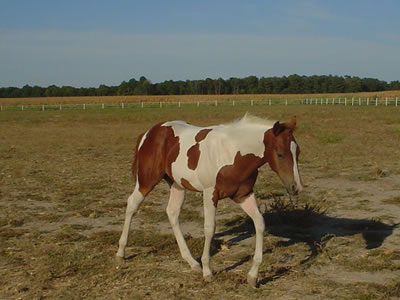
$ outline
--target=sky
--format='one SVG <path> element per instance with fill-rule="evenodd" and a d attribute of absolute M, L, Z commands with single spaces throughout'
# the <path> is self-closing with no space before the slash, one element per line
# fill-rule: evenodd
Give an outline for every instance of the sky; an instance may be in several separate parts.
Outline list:
<path fill-rule="evenodd" d="M 101 84 L 118 85 L 123 81 L 144 76 L 154 82 L 169 80 L 193 80 L 211 78 L 245 77 L 252 75 L 259 77 L 288 76 L 292 74 L 305 75 L 328 75 L 369 77 L 387 81 L 400 80 L 400 1 L 396 0 L 264 0 L 172 0 L 166 1 L 106 0 L 0 0 L 0 87 L 31 85 L 46 87 L 50 85 L 82 87 L 97 87 Z"/>

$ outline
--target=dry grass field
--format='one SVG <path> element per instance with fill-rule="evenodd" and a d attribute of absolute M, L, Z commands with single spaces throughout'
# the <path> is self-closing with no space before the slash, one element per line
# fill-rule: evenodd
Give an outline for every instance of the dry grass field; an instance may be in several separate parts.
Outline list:
<path fill-rule="evenodd" d="M 398 299 L 400 295 L 400 231 L 396 224 L 400 223 L 400 107 L 299 106 L 279 106 L 191 107 L 161 109 L 90 111 L 0 112 L 0 299 L 314 299 Z M 254 226 L 235 203 L 229 200 L 220 201 L 217 212 L 217 227 L 212 258 L 215 280 L 210 283 L 203 282 L 201 274 L 192 273 L 180 255 L 165 212 L 168 195 L 167 184 L 161 184 L 150 194 L 135 217 L 127 250 L 128 258 L 124 263 L 116 263 L 115 257 L 121 232 L 126 200 L 133 188 L 130 168 L 136 137 L 157 122 L 175 119 L 182 119 L 197 125 L 217 124 L 241 117 L 247 111 L 257 116 L 286 121 L 294 114 L 298 120 L 297 141 L 301 148 L 300 169 L 306 190 L 296 198 L 288 199 L 277 176 L 266 166 L 261 170 L 255 189 L 266 224 L 263 263 L 260 270 L 259 286 L 256 290 L 247 286 L 246 277 L 254 250 Z M 188 193 L 180 221 L 194 257 L 200 257 L 203 244 L 201 195 Z"/>

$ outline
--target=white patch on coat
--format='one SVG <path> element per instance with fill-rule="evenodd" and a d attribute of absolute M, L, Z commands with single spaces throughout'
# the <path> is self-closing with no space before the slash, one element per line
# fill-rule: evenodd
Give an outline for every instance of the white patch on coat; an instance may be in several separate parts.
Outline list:
<path fill-rule="evenodd" d="M 148 130 L 142 137 L 138 147 L 138 151 L 137 149 L 138 153 L 145 140 L 147 136 L 148 132 Z"/>
<path fill-rule="evenodd" d="M 180 186 L 182 178 L 187 179 L 196 190 L 203 191 L 208 188 L 214 187 L 216 183 L 216 177 L 220 169 L 225 166 L 233 164 L 235 157 L 238 151 L 243 156 L 247 154 L 253 154 L 261 158 L 264 154 L 265 148 L 263 141 L 265 132 L 275 124 L 271 121 L 267 121 L 254 117 L 246 116 L 239 120 L 228 124 L 206 127 L 199 127 L 188 124 L 182 121 L 173 121 L 165 123 L 161 126 L 169 126 L 174 130 L 174 135 L 179 137 L 179 154 L 176 160 L 172 165 L 172 175 L 175 182 Z M 202 129 L 212 129 L 203 140 L 199 142 L 200 155 L 197 167 L 194 171 L 188 168 L 188 159 L 187 152 L 196 142 L 195 137 Z"/>

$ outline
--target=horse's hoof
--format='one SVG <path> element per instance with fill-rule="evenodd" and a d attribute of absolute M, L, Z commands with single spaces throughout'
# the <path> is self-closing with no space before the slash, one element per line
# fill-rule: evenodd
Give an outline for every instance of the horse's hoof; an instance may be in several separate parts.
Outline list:
<path fill-rule="evenodd" d="M 200 264 L 197 264 L 191 267 L 192 271 L 197 272 L 195 273 L 200 273 L 202 272 L 202 268 L 201 268 Z"/>
<path fill-rule="evenodd" d="M 204 280 L 204 281 L 208 282 L 212 282 L 214 280 L 214 276 L 211 274 L 205 276 L 203 276 Z"/>
<path fill-rule="evenodd" d="M 119 264 L 120 264 L 124 263 L 125 259 L 125 258 L 118 255 L 115 256 L 115 261 Z"/>
<path fill-rule="evenodd" d="M 247 276 L 247 281 L 250 287 L 251 286 L 253 288 L 257 288 L 257 278 L 250 275 Z"/>

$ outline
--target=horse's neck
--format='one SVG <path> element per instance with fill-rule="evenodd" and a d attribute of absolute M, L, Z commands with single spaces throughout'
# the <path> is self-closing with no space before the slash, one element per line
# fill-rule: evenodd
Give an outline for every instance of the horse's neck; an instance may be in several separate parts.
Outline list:
<path fill-rule="evenodd" d="M 269 128 L 262 126 L 249 125 L 238 128 L 232 128 L 230 131 L 230 136 L 231 136 L 242 155 L 253 154 L 258 157 L 263 158 L 265 153 L 264 137 L 265 133 Z"/>

